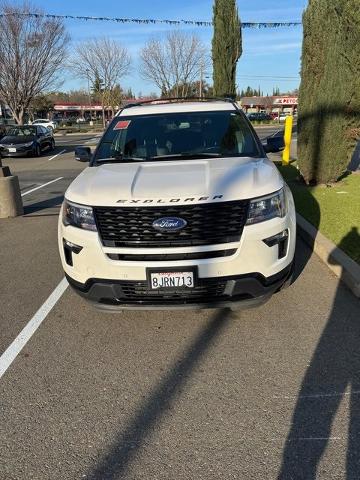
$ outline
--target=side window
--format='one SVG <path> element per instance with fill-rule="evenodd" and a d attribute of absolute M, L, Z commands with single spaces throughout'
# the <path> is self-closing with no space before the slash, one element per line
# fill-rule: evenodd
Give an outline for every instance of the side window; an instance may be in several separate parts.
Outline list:
<path fill-rule="evenodd" d="M 45 127 L 41 126 L 39 128 L 41 132 L 41 133 L 46 134 L 48 134 L 49 133 L 47 129 Z"/>
<path fill-rule="evenodd" d="M 256 146 L 250 130 L 247 127 L 242 117 L 238 114 L 231 114 L 230 119 L 227 131 L 224 136 L 222 142 L 223 152 L 234 154 L 238 153 L 243 155 L 247 154 L 251 156 L 256 154 Z"/>

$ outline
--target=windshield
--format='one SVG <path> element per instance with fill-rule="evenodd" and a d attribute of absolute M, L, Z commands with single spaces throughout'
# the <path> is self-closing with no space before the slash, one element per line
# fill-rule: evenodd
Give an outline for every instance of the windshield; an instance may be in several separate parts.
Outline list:
<path fill-rule="evenodd" d="M 105 160 L 128 161 L 165 160 L 200 157 L 217 157 L 242 156 L 259 157 L 261 153 L 254 135 L 242 115 L 233 111 L 218 111 L 214 112 L 194 112 L 136 116 L 123 116 L 115 118 L 107 131 L 96 152 L 94 160 L 97 164 Z"/>
<path fill-rule="evenodd" d="M 7 133 L 8 136 L 32 136 L 36 135 L 36 128 L 34 127 L 28 126 L 25 126 L 21 127 L 14 127 L 9 129 Z"/>

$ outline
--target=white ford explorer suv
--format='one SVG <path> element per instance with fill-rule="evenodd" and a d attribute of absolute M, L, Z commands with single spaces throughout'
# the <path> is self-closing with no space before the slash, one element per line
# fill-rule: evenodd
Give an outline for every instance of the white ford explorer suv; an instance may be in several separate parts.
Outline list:
<path fill-rule="evenodd" d="M 164 100 L 128 105 L 119 112 L 107 129 L 92 156 L 89 148 L 80 147 L 74 152 L 77 160 L 90 162 L 88 167 L 74 180 L 67 190 L 59 219 L 58 238 L 62 264 L 69 283 L 78 293 L 99 307 L 112 310 L 229 307 L 234 310 L 262 304 L 289 282 L 292 274 L 296 235 L 296 219 L 292 194 L 274 164 L 267 158 L 264 148 L 246 117 L 233 102 L 226 100 L 198 101 Z"/>

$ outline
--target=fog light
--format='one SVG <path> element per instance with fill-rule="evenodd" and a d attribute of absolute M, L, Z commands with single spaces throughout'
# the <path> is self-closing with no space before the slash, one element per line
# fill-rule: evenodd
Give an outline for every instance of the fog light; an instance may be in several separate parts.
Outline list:
<path fill-rule="evenodd" d="M 285 257 L 287 253 L 288 243 L 289 233 L 287 229 L 282 232 L 275 235 L 267 238 L 262 241 L 269 247 L 272 247 L 276 245 L 278 245 L 278 259 L 280 259 Z"/>
<path fill-rule="evenodd" d="M 69 249 L 74 253 L 76 254 L 80 253 L 80 251 L 84 248 L 67 240 L 63 239 L 64 246 L 65 246 Z"/>
<path fill-rule="evenodd" d="M 83 247 L 80 246 L 64 239 L 63 240 L 63 246 L 65 259 L 66 263 L 70 266 L 73 266 L 73 260 L 72 256 L 74 252 L 74 254 L 79 254 Z"/>

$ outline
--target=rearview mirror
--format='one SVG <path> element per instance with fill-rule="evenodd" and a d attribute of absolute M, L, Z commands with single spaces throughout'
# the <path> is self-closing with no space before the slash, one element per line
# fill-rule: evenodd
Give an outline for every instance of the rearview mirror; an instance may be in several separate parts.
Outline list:
<path fill-rule="evenodd" d="M 89 162 L 91 158 L 91 151 L 90 147 L 79 147 L 75 148 L 75 160 L 82 162 Z"/>

